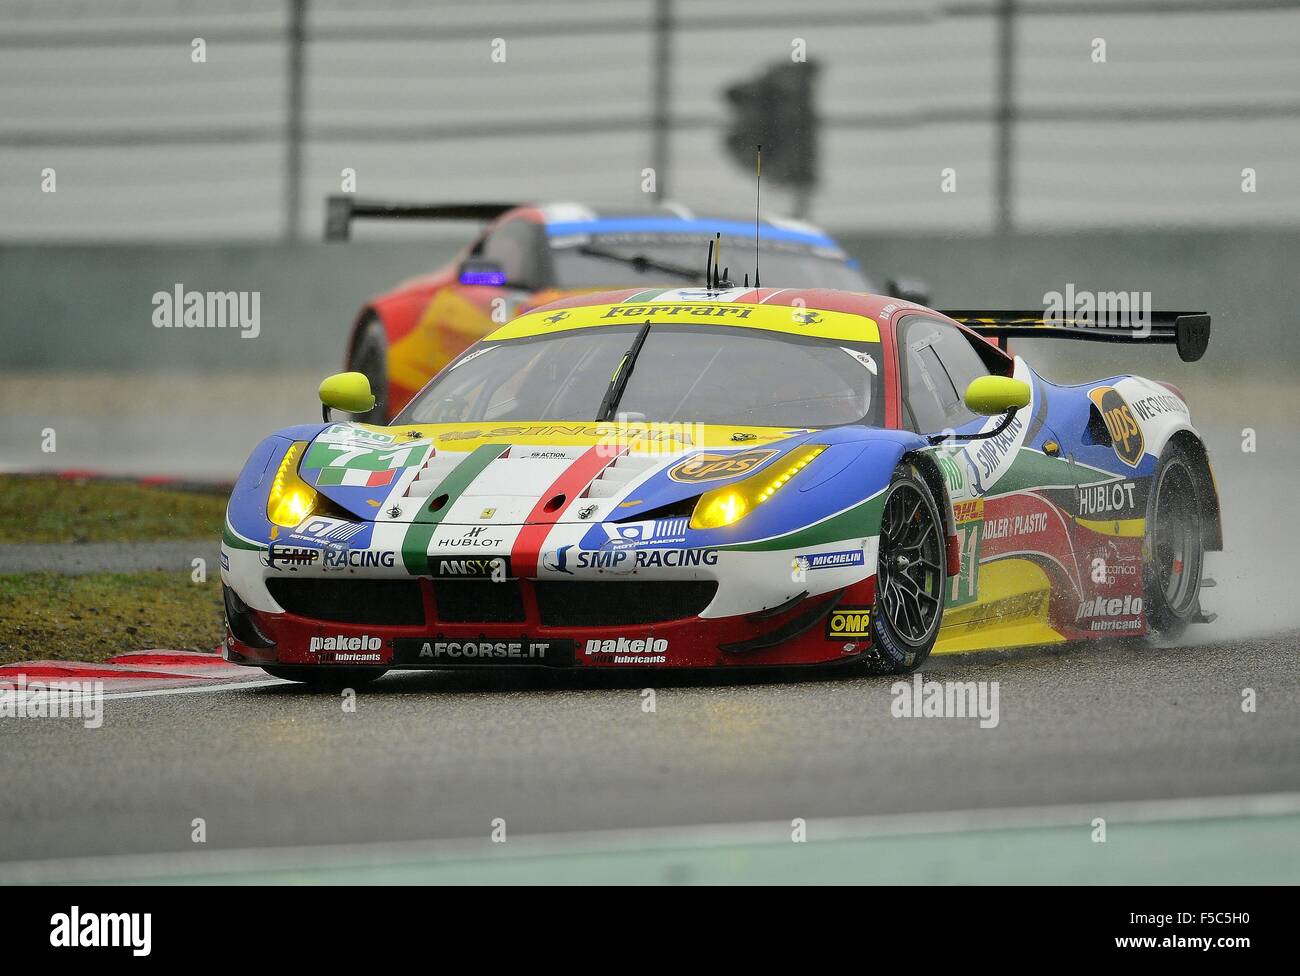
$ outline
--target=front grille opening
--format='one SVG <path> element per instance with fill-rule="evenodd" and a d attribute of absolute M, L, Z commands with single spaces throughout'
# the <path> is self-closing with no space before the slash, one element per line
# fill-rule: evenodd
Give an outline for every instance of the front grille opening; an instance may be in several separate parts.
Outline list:
<path fill-rule="evenodd" d="M 695 494 L 651 510 L 633 512 L 612 520 L 618 522 L 643 521 L 653 519 L 678 518 L 689 518 L 693 513 L 700 496 Z"/>
<path fill-rule="evenodd" d="M 419 583 L 415 580 L 361 580 L 267 579 L 267 588 L 276 602 L 288 612 L 315 619 L 341 623 L 380 625 L 421 625 L 426 622 Z"/>
<path fill-rule="evenodd" d="M 610 626 L 652 624 L 698 616 L 713 599 L 718 587 L 716 580 L 694 581 L 539 581 L 534 583 L 541 623 L 546 626 Z"/>
<path fill-rule="evenodd" d="M 444 623 L 500 623 L 525 621 L 525 614 L 520 586 L 517 580 L 490 580 L 436 580 L 432 581 L 437 621 Z"/>

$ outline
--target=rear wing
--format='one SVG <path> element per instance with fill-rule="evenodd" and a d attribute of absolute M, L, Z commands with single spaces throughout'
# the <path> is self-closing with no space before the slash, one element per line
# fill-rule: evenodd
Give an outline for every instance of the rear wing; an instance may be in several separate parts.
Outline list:
<path fill-rule="evenodd" d="M 1180 358 L 1188 363 L 1202 358 L 1208 346 L 1211 328 L 1211 316 L 1203 312 L 1156 311 L 1124 317 L 1119 320 L 1081 316 L 1049 316 L 1044 311 L 942 310 L 943 314 L 982 335 L 996 339 L 1019 338 L 1061 338 L 1103 342 L 1135 342 L 1175 344 Z"/>
<path fill-rule="evenodd" d="M 449 220 L 491 220 L 521 204 L 515 203 L 476 202 L 441 204 L 409 204 L 357 199 L 349 195 L 330 195 L 326 202 L 325 241 L 345 240 L 349 239 L 351 222 L 359 218 Z"/>

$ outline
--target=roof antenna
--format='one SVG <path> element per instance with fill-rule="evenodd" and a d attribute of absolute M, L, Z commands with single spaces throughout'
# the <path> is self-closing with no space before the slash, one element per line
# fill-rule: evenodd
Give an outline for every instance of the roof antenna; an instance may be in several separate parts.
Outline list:
<path fill-rule="evenodd" d="M 713 258 L 713 279 L 712 290 L 718 290 L 720 286 L 719 262 L 720 258 L 721 238 L 720 231 L 715 234 L 716 247 L 715 245 L 712 250 Z"/>
<path fill-rule="evenodd" d="M 755 221 L 755 262 L 754 285 L 755 289 L 760 288 L 759 261 L 759 231 L 761 192 L 761 144 L 757 144 L 756 149 L 756 198 Z"/>
<path fill-rule="evenodd" d="M 706 258 L 706 271 L 705 286 L 706 290 L 711 290 L 711 269 L 713 262 L 713 257 L 714 241 L 710 238 L 709 243 L 708 252 Z"/>

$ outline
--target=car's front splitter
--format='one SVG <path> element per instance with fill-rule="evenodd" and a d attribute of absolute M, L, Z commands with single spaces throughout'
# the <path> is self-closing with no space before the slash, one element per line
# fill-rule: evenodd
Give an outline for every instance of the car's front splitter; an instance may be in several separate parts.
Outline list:
<path fill-rule="evenodd" d="M 651 624 L 557 627 L 540 624 L 534 606 L 525 605 L 525 619 L 508 623 L 442 623 L 396 626 L 325 621 L 288 613 L 271 613 L 243 608 L 246 618 L 232 621 L 223 646 L 226 660 L 256 666 L 375 667 L 420 669 L 518 667 L 577 668 L 651 667 L 656 668 L 699 668 L 821 664 L 855 659 L 871 649 L 867 623 L 874 597 L 874 576 L 846 588 L 757 613 L 716 618 L 689 617 Z"/>

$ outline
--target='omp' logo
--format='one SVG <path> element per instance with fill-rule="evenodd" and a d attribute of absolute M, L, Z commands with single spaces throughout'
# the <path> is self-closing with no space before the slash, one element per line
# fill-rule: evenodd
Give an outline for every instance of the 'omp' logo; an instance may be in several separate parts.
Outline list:
<path fill-rule="evenodd" d="M 870 609 L 863 607 L 847 607 L 833 610 L 828 617 L 826 628 L 826 640 L 860 640 L 870 638 Z"/>
<path fill-rule="evenodd" d="M 756 449 L 730 454 L 720 454 L 708 452 L 699 453 L 683 460 L 669 470 L 667 475 L 676 482 L 691 484 L 729 478 L 749 473 L 778 453 L 776 449 Z"/>
<path fill-rule="evenodd" d="M 1137 468 L 1144 451 L 1144 437 L 1133 415 L 1129 405 L 1113 387 L 1098 387 L 1089 391 L 1089 396 L 1101 415 L 1111 437 L 1115 453 L 1120 460 L 1131 467 Z"/>

